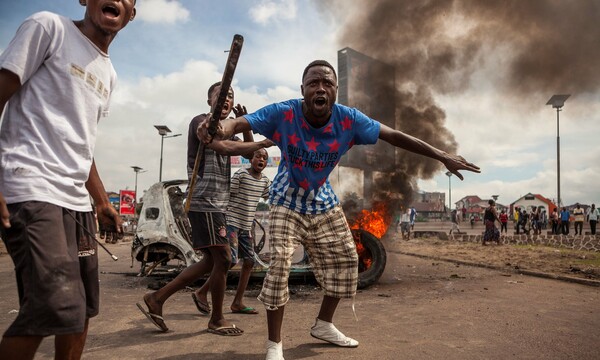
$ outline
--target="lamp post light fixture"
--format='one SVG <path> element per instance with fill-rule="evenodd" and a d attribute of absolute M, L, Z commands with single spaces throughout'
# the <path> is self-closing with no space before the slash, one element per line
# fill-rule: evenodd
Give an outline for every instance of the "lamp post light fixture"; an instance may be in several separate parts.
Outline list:
<path fill-rule="evenodd" d="M 564 105 L 565 101 L 570 97 L 570 94 L 564 94 L 560 95 L 554 95 L 550 98 L 546 104 L 551 106 L 556 109 L 557 115 L 557 206 L 560 207 L 561 205 L 560 182 L 560 146 L 559 123 L 559 113 Z"/>
<path fill-rule="evenodd" d="M 161 137 L 161 148 L 160 157 L 159 178 L 159 182 L 162 181 L 162 175 L 163 155 L 163 151 L 164 139 L 166 138 L 170 138 L 180 136 L 183 134 L 166 135 L 172 131 L 165 125 L 154 125 L 154 126 L 158 131 L 158 132 Z"/>
<path fill-rule="evenodd" d="M 497 203 L 497 199 L 499 198 L 499 195 L 492 195 L 492 197 L 495 203 L 496 201 Z"/>
<path fill-rule="evenodd" d="M 138 173 L 142 172 L 142 173 L 147 171 L 140 167 L 136 166 L 131 166 L 135 173 L 135 186 L 134 190 L 135 194 L 135 204 L 137 207 L 137 189 L 138 177 Z"/>
<path fill-rule="evenodd" d="M 452 204 L 451 199 L 451 181 L 452 173 L 449 171 L 448 171 L 445 173 L 447 177 L 448 175 L 449 181 L 449 199 L 448 208 L 451 213 L 452 209 L 451 204 Z"/>

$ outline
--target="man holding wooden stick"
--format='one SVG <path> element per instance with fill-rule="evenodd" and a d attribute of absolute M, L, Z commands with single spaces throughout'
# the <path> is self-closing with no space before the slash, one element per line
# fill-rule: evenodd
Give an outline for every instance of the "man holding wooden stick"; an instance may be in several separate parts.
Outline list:
<path fill-rule="evenodd" d="M 199 152 L 198 148 L 202 146 L 196 132 L 199 124 L 210 118 L 210 114 L 202 114 L 191 120 L 188 138 L 188 173 L 191 185 L 194 174 L 196 178 L 194 187 L 187 190 L 192 192 L 188 215 L 192 228 L 192 240 L 194 248 L 202 251 L 203 256 L 201 261 L 188 267 L 173 280 L 159 290 L 145 295 L 143 299 L 148 310 L 138 303 L 137 305 L 153 324 L 163 331 L 169 331 L 162 316 L 162 306 L 172 294 L 190 285 L 205 275 L 210 273 L 209 282 L 213 307 L 208 325 L 208 332 L 226 336 L 239 336 L 244 331 L 223 317 L 223 302 L 227 275 L 231 262 L 231 252 L 226 233 L 225 211 L 229 198 L 229 188 L 231 173 L 230 156 L 239 155 L 251 156 L 254 151 L 274 145 L 270 140 L 254 142 L 251 131 L 244 131 L 244 143 L 234 136 L 224 140 L 212 142 Z M 246 114 L 245 108 L 239 104 L 234 108 L 234 93 L 230 87 L 220 115 L 221 120 L 226 119 L 233 110 L 237 117 Z M 221 83 L 217 82 L 208 89 L 208 102 L 213 112 L 221 89 Z M 198 171 L 193 171 L 197 156 L 199 159 Z"/>

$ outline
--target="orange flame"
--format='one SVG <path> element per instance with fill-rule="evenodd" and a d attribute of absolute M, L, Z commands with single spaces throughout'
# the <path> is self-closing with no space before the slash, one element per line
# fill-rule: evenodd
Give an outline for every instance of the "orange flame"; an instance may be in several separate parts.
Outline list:
<path fill-rule="evenodd" d="M 372 260 L 370 252 L 366 251 L 366 249 L 362 243 L 361 239 L 358 233 L 356 233 L 352 235 L 354 235 L 357 253 L 359 257 L 359 262 L 363 264 L 362 265 L 361 267 L 359 263 L 359 269 L 361 268 L 365 270 L 370 268 L 372 264 L 373 260 Z"/>
<path fill-rule="evenodd" d="M 377 203 L 372 211 L 362 210 L 352 226 L 350 227 L 353 229 L 361 229 L 369 232 L 379 238 L 381 238 L 386 232 L 391 222 L 391 217 L 388 212 L 387 207 L 385 203 Z M 355 233 L 355 242 L 360 264 L 359 269 L 361 268 L 365 270 L 370 268 L 373 261 L 371 253 L 366 249 L 362 243 L 359 235 Z"/>
<path fill-rule="evenodd" d="M 376 203 L 372 211 L 362 210 L 359 216 L 351 227 L 353 229 L 362 229 L 367 231 L 379 238 L 381 238 L 386 232 L 391 222 L 391 216 L 389 215 L 387 207 L 385 203 Z"/>

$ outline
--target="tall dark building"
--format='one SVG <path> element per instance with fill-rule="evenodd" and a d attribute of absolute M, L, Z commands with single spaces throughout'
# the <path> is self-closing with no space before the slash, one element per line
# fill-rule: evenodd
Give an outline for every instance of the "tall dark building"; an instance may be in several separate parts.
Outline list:
<path fill-rule="evenodd" d="M 370 117 L 392 128 L 396 128 L 395 103 L 395 71 L 394 67 L 347 47 L 338 51 L 338 103 L 356 108 Z M 340 166 L 358 168 L 364 170 L 364 198 L 370 201 L 372 192 L 371 188 L 373 180 L 373 171 L 386 172 L 395 167 L 396 147 L 384 142 L 379 142 L 375 145 L 365 146 L 355 146 L 340 160 Z"/>

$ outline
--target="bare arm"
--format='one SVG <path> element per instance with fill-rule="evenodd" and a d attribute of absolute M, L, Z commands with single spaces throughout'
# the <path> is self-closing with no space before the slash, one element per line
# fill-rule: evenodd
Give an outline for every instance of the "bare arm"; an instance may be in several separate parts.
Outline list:
<path fill-rule="evenodd" d="M 459 173 L 459 170 L 465 170 L 479 173 L 480 171 L 479 167 L 466 161 L 462 156 L 449 154 L 444 151 L 440 150 L 421 140 L 397 130 L 395 130 L 381 123 L 379 138 L 395 146 L 417 154 L 423 155 L 437 160 L 443 163 L 449 171 L 455 175 L 460 179 L 463 180 L 463 176 Z"/>
<path fill-rule="evenodd" d="M 9 71 L 4 69 L 0 69 L 0 119 L 3 112 L 5 106 L 8 101 L 12 96 L 15 93 L 21 88 L 20 78 L 15 74 Z M 5 200 L 1 192 L 0 193 L 0 222 L 4 228 L 8 228 L 11 226 L 9 220 L 9 214 Z"/>
<path fill-rule="evenodd" d="M 262 148 L 267 148 L 274 145 L 274 143 L 267 139 L 256 142 L 245 142 L 229 140 L 216 140 L 205 146 L 209 148 L 221 155 L 227 155 L 231 156 L 240 155 L 247 156 L 253 154 L 253 152 Z"/>
<path fill-rule="evenodd" d="M 103 184 L 98 173 L 94 160 L 91 167 L 88 179 L 85 184 L 86 188 L 94 200 L 99 224 L 102 227 L 110 227 L 110 225 L 114 225 L 118 233 L 122 234 L 123 231 L 122 226 L 122 220 L 117 212 L 110 203 Z"/>
<path fill-rule="evenodd" d="M 494 214 L 495 220 L 497 220 L 500 224 L 501 222 L 501 221 L 498 215 L 497 210 L 494 206 L 492 209 L 493 216 Z"/>

